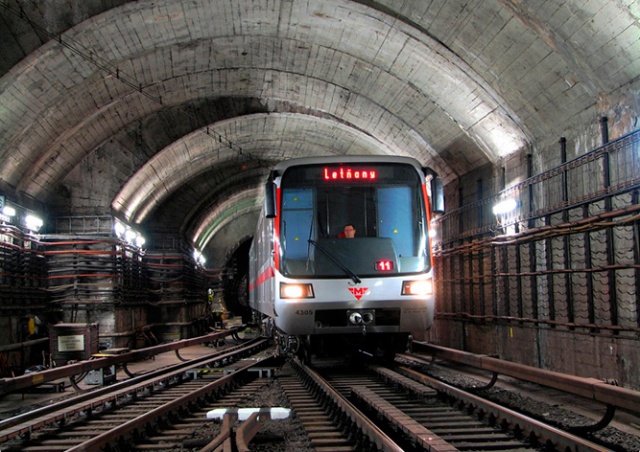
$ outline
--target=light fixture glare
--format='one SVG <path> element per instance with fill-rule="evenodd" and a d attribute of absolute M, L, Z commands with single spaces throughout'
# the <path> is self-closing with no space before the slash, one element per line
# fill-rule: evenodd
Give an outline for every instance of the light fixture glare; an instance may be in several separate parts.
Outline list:
<path fill-rule="evenodd" d="M 508 198 L 499 202 L 493 207 L 493 211 L 494 215 L 504 215 L 509 213 L 516 209 L 517 205 L 517 201 L 512 198 Z"/>
<path fill-rule="evenodd" d="M 28 214 L 25 218 L 25 224 L 27 228 L 33 231 L 38 231 L 43 225 L 43 220 L 40 218 L 32 214 Z"/>

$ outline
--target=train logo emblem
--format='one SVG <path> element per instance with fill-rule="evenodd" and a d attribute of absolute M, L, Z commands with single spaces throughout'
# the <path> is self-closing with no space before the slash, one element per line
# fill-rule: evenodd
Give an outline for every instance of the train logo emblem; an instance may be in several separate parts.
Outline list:
<path fill-rule="evenodd" d="M 360 287 L 350 287 L 348 289 L 358 301 L 367 293 L 368 289 L 367 287 L 363 287 L 359 288 Z"/>

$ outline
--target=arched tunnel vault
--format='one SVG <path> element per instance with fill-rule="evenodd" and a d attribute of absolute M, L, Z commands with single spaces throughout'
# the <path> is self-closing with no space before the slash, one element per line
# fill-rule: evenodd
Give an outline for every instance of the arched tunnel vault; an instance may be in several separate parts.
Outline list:
<path fill-rule="evenodd" d="M 169 196 L 181 187 L 188 186 L 193 190 L 192 180 L 207 172 L 210 185 L 204 189 L 216 190 L 215 186 L 224 180 L 233 179 L 238 171 L 243 171 L 243 165 L 258 164 L 268 169 L 272 162 L 285 158 L 304 155 L 311 150 L 313 154 L 371 154 L 382 153 L 400 155 L 414 155 L 411 151 L 422 148 L 425 143 L 417 142 L 385 143 L 340 122 L 305 115 L 276 113 L 249 115 L 227 120 L 211 126 L 209 130 L 219 133 L 232 140 L 237 149 L 231 149 L 217 142 L 214 135 L 207 135 L 206 129 L 201 129 L 176 141 L 155 155 L 135 174 L 128 181 L 113 201 L 113 210 L 132 223 L 143 223 L 148 215 Z"/>
<path fill-rule="evenodd" d="M 140 226 L 176 230 L 195 245 L 206 245 L 210 257 L 231 247 L 249 232 L 237 225 L 257 213 L 262 182 L 271 164 L 297 156 L 358 153 L 408 155 L 435 169 L 454 192 L 462 179 L 474 180 L 474 172 L 499 172 L 513 155 L 539 152 L 569 132 L 585 138 L 584 123 L 606 114 L 618 136 L 637 127 L 640 48 L 638 10 L 619 1 L 585 2 L 578 0 L 516 2 L 509 0 L 427 2 L 423 1 L 177 0 L 90 2 L 0 0 L 0 39 L 4 57 L 0 63 L 0 190 L 12 200 L 32 199 L 48 207 L 50 216 L 112 213 Z M 540 168 L 545 166 L 545 156 L 533 157 Z"/>
<path fill-rule="evenodd" d="M 448 133 L 452 138 L 466 132 L 478 145 L 478 151 L 493 161 L 499 156 L 516 150 L 528 141 L 521 125 L 502 99 L 466 64 L 438 42 L 398 21 L 389 23 L 383 14 L 352 2 L 336 2 L 332 5 L 325 1 L 316 11 L 302 12 L 284 33 L 278 29 L 274 9 L 237 6 L 243 11 L 242 32 L 234 32 L 224 14 L 215 14 L 212 10 L 184 9 L 179 3 L 127 5 L 91 19 L 68 31 L 65 37 L 72 47 L 90 48 L 102 58 L 111 54 L 107 66 L 118 69 L 118 78 L 53 40 L 16 66 L 1 95 L 14 108 L 4 121 L 10 141 L 1 142 L 3 149 L 20 148 L 20 158 L 11 154 L 12 165 L 0 167 L 0 178 L 30 196 L 45 200 L 63 177 L 83 156 L 118 130 L 154 112 L 202 97 L 213 91 L 225 96 L 249 96 L 264 99 L 287 99 L 332 115 L 365 130 L 380 127 L 382 136 L 393 136 L 394 122 L 422 137 L 425 142 Z M 375 39 L 357 40 L 337 39 L 333 27 L 365 27 Z M 121 20 L 132 15 L 142 18 L 150 37 L 129 42 L 126 36 L 143 35 L 138 22 Z M 170 19 L 175 34 L 159 36 L 158 24 Z M 439 116 L 446 111 L 447 122 L 439 120 L 437 129 L 430 127 L 429 115 Z M 132 72 L 141 89 L 137 91 L 122 81 Z M 344 20 L 325 13 L 332 6 L 348 14 Z M 452 89 L 460 94 L 453 98 L 447 95 Z M 27 133 L 30 129 L 38 129 L 38 133 Z"/>
<path fill-rule="evenodd" d="M 432 83 L 427 91 L 418 90 L 415 85 L 395 79 L 386 80 L 383 72 L 379 78 L 379 86 L 374 85 L 364 92 L 355 85 L 342 86 L 305 75 L 278 72 L 270 69 L 253 68 L 249 71 L 239 68 L 226 71 L 205 72 L 175 77 L 151 89 L 153 99 L 142 96 L 139 92 L 127 92 L 112 100 L 113 90 L 119 91 L 123 88 L 112 76 L 97 86 L 87 83 L 68 92 L 41 113 L 47 120 L 48 134 L 33 134 L 26 130 L 14 145 L 29 153 L 8 172 L 0 175 L 6 181 L 34 198 L 47 198 L 67 172 L 91 150 L 119 130 L 147 116 L 166 109 L 198 101 L 203 91 L 210 90 L 212 86 L 230 84 L 229 80 L 243 80 L 247 83 L 232 86 L 221 92 L 222 96 L 259 98 L 269 112 L 269 104 L 285 99 L 290 103 L 332 116 L 347 124 L 386 140 L 396 139 L 396 135 L 413 134 L 420 137 L 422 147 L 412 152 L 421 153 L 430 160 L 435 156 L 424 136 L 448 142 L 458 136 L 465 128 L 481 153 L 487 154 L 487 159 L 494 161 L 499 155 L 517 150 L 525 141 L 518 127 L 504 125 L 509 123 L 508 115 L 491 102 L 484 107 L 477 105 L 473 110 L 480 115 L 465 126 L 461 114 L 469 105 L 459 105 L 460 112 L 451 124 L 451 111 L 445 113 L 438 105 L 446 100 L 433 100 L 433 94 L 447 92 L 447 87 Z M 421 128 L 436 122 L 441 128 L 430 133 L 415 133 Z M 78 111 L 83 112 L 76 99 L 87 99 L 86 114 L 78 117 Z M 457 164 L 453 167 L 456 173 L 465 172 L 474 167 Z M 386 92 L 386 97 L 397 97 L 387 106 L 388 100 L 375 98 Z M 226 139 L 234 143 L 231 131 L 221 131 Z M 194 119 L 189 118 L 190 122 L 199 122 L 199 112 L 192 109 Z M 288 90 L 289 87 L 307 86 L 305 92 Z M 414 121 L 425 115 L 430 118 L 421 124 Z M 94 104 L 102 104 L 97 111 L 90 110 Z M 397 86 L 395 93 L 388 94 L 392 86 Z M 454 89 L 458 90 L 463 82 L 458 81 Z M 59 130 L 69 130 L 58 137 Z M 455 128 L 447 131 L 446 123 Z M 447 167 L 444 176 L 448 176 L 450 171 Z M 312 93 L 323 93 L 319 97 Z M 445 84 L 454 82 L 443 80 Z M 93 133 L 81 133 L 88 130 Z"/>
<path fill-rule="evenodd" d="M 230 233 L 237 236 L 241 232 L 246 236 L 253 236 L 260 209 L 262 205 L 262 190 L 256 189 L 237 194 L 201 218 L 200 228 L 196 230 L 196 236 L 200 239 L 195 245 L 200 249 L 205 250 L 205 256 L 214 267 L 220 266 L 232 250 L 229 246 L 227 240 L 220 239 Z"/>
<path fill-rule="evenodd" d="M 231 161 L 224 165 L 218 165 L 195 179 L 191 180 L 186 184 L 189 188 L 177 190 L 163 203 L 161 208 L 153 212 L 145 223 L 155 225 L 162 225 L 164 230 L 171 230 L 185 237 L 192 237 L 194 244 L 199 243 L 194 232 L 202 222 L 202 218 L 209 218 L 211 210 L 216 210 L 230 196 L 252 190 L 262 185 L 268 174 L 268 170 L 263 161 Z M 177 224 L 176 218 L 184 218 L 182 224 Z"/>

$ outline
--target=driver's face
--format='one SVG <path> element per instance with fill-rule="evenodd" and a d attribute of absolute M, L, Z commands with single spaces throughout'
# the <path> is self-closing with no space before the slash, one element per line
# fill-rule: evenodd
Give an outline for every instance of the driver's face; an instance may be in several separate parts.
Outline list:
<path fill-rule="evenodd" d="M 344 233 L 346 238 L 354 238 L 355 236 L 355 228 L 352 226 L 346 226 L 344 229 Z"/>

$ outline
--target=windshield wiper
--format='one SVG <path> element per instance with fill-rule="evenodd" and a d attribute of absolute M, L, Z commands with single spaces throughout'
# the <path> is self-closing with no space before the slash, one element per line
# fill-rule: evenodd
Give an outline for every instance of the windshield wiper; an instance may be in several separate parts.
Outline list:
<path fill-rule="evenodd" d="M 314 246 L 334 263 L 340 268 L 357 284 L 361 283 L 361 279 L 351 270 L 334 256 L 330 253 L 318 245 L 315 240 L 309 239 L 308 242 Z"/>

